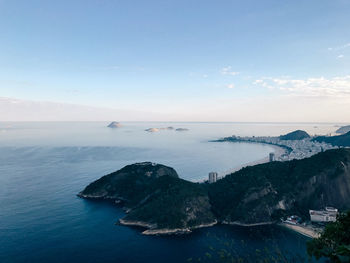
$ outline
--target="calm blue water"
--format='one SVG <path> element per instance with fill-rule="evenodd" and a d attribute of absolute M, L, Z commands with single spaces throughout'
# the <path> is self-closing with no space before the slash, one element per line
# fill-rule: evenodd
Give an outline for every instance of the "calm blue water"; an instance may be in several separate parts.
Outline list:
<path fill-rule="evenodd" d="M 177 237 L 152 237 L 142 236 L 139 229 L 118 226 L 114 223 L 125 214 L 122 210 L 107 203 L 86 201 L 75 197 L 87 184 L 101 176 L 119 169 L 128 164 L 139 161 L 153 161 L 174 167 L 182 178 L 190 180 L 198 180 L 206 178 L 209 171 L 225 171 L 245 163 L 266 157 L 272 148 L 263 145 L 224 143 L 209 143 L 208 140 L 233 134 L 244 135 L 278 135 L 301 127 L 311 133 L 328 133 L 336 129 L 333 124 L 318 124 L 317 129 L 314 124 L 268 124 L 148 123 L 126 123 L 123 128 L 116 130 L 106 128 L 107 123 L 0 123 L 0 262 L 183 262 L 190 258 L 201 257 L 208 249 L 208 245 L 218 244 L 216 238 L 237 242 L 237 252 L 244 254 L 250 250 L 276 244 L 288 251 L 305 255 L 305 238 L 292 232 L 275 227 L 244 228 L 221 226 L 195 231 L 192 235 Z M 189 132 L 162 131 L 155 133 L 147 133 L 143 129 L 153 127 L 164 127 L 169 126 L 190 128 Z"/>

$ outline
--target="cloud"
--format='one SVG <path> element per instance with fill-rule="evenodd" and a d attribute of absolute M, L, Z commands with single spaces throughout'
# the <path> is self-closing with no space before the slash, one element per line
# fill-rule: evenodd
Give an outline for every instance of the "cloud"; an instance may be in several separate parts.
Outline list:
<path fill-rule="evenodd" d="M 235 87 L 235 85 L 233 84 L 229 84 L 228 83 L 227 88 L 232 89 L 236 88 Z"/>
<path fill-rule="evenodd" d="M 277 90 L 291 95 L 311 97 L 317 97 L 340 98 L 350 98 L 350 75 L 345 76 L 329 78 L 324 77 L 301 79 L 279 78 L 264 78 L 258 79 L 253 82 L 254 85 L 257 85 L 265 88 Z"/>
<path fill-rule="evenodd" d="M 328 50 L 331 51 L 336 51 L 345 49 L 350 47 L 350 42 L 348 43 L 347 43 L 343 45 L 335 47 L 329 47 Z"/>
<path fill-rule="evenodd" d="M 240 74 L 240 73 L 236 71 L 232 71 L 232 70 L 231 66 L 228 66 L 221 69 L 221 74 L 224 75 L 229 75 L 234 76 Z"/>
<path fill-rule="evenodd" d="M 344 55 L 340 54 L 342 55 L 338 55 L 337 58 L 342 59 L 340 58 L 344 58 Z"/>

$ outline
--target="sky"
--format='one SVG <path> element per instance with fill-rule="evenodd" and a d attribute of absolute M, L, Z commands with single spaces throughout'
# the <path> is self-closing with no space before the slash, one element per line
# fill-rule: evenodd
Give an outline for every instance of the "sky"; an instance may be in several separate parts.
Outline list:
<path fill-rule="evenodd" d="M 283 1 L 271 0 L 216 0 L 137 1 L 131 0 L 58 0 L 0 0 L 0 117 L 1 121 L 8 112 L 6 119 L 19 120 L 48 120 L 48 112 L 59 105 L 68 112 L 57 119 L 71 120 L 72 105 L 82 105 L 73 120 L 86 120 L 85 108 L 98 109 L 99 114 L 91 116 L 91 120 L 111 119 L 110 115 L 103 115 L 103 110 L 114 111 L 116 120 L 203 121 L 217 121 L 350 122 L 350 0 L 287 0 Z M 20 112 L 33 112 L 29 119 Z M 26 107 L 14 110 L 22 105 Z M 37 110 L 39 104 L 42 110 Z"/>

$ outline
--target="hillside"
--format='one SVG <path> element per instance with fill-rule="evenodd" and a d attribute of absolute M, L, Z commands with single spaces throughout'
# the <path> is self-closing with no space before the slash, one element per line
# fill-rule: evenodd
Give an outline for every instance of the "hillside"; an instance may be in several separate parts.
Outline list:
<path fill-rule="evenodd" d="M 334 146 L 339 146 L 350 147 L 350 132 L 347 132 L 346 134 L 335 136 L 319 136 L 313 139 L 314 140 L 319 142 L 323 142 L 331 144 Z"/>
<path fill-rule="evenodd" d="M 317 154 L 310 158 L 285 162 L 274 162 L 248 167 L 226 177 L 210 187 L 209 195 L 214 213 L 220 221 L 235 222 L 250 224 L 266 222 L 270 222 L 284 214 L 288 214 L 295 213 L 307 218 L 309 209 L 320 209 L 327 205 L 336 207 L 340 209 L 350 208 L 350 149 L 336 149 Z"/>
<path fill-rule="evenodd" d="M 298 130 L 294 131 L 284 135 L 281 135 L 279 138 L 282 140 L 302 140 L 308 138 L 310 138 L 310 135 L 306 132 L 302 130 Z"/>
<path fill-rule="evenodd" d="M 94 199 L 106 199 L 115 201 L 122 204 L 128 214 L 120 221 L 121 224 L 143 226 L 151 230 L 143 232 L 146 234 L 189 232 L 191 228 L 195 228 L 204 225 L 216 223 L 210 207 L 207 191 L 205 185 L 196 184 L 178 178 L 176 171 L 172 168 L 163 165 L 146 162 L 126 166 L 122 169 L 114 173 L 105 176 L 87 186 L 79 195 L 80 197 Z"/>
<path fill-rule="evenodd" d="M 333 206 L 342 209 L 350 209 L 350 149 L 343 148 L 320 153 L 309 158 L 284 162 L 272 162 L 244 168 L 239 171 L 229 175 L 213 184 L 202 184 L 189 182 L 178 178 L 174 169 L 159 164 L 143 163 L 129 165 L 114 173 L 107 175 L 87 186 L 78 196 L 85 198 L 107 199 L 121 204 L 127 212 L 126 216 L 120 220 L 120 224 L 142 226 L 148 229 L 143 234 L 162 234 L 190 232 L 194 228 L 211 225 L 217 222 L 232 224 L 257 224 L 274 222 L 283 215 L 297 214 L 307 219 L 309 209 L 320 209 L 326 206 Z"/>

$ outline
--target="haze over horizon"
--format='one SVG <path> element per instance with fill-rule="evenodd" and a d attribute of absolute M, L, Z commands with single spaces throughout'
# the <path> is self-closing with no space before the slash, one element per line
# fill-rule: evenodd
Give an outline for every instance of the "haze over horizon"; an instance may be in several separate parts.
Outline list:
<path fill-rule="evenodd" d="M 219 2 L 186 0 L 176 1 L 129 1 L 93 0 L 87 1 L 1 0 L 0 5 L 0 30 L 2 38 L 0 45 L 0 121 L 47 120 L 193 121 L 338 122 L 350 123 L 350 108 L 350 2 L 345 0 L 275 1 L 234 1 L 224 0 Z"/>

